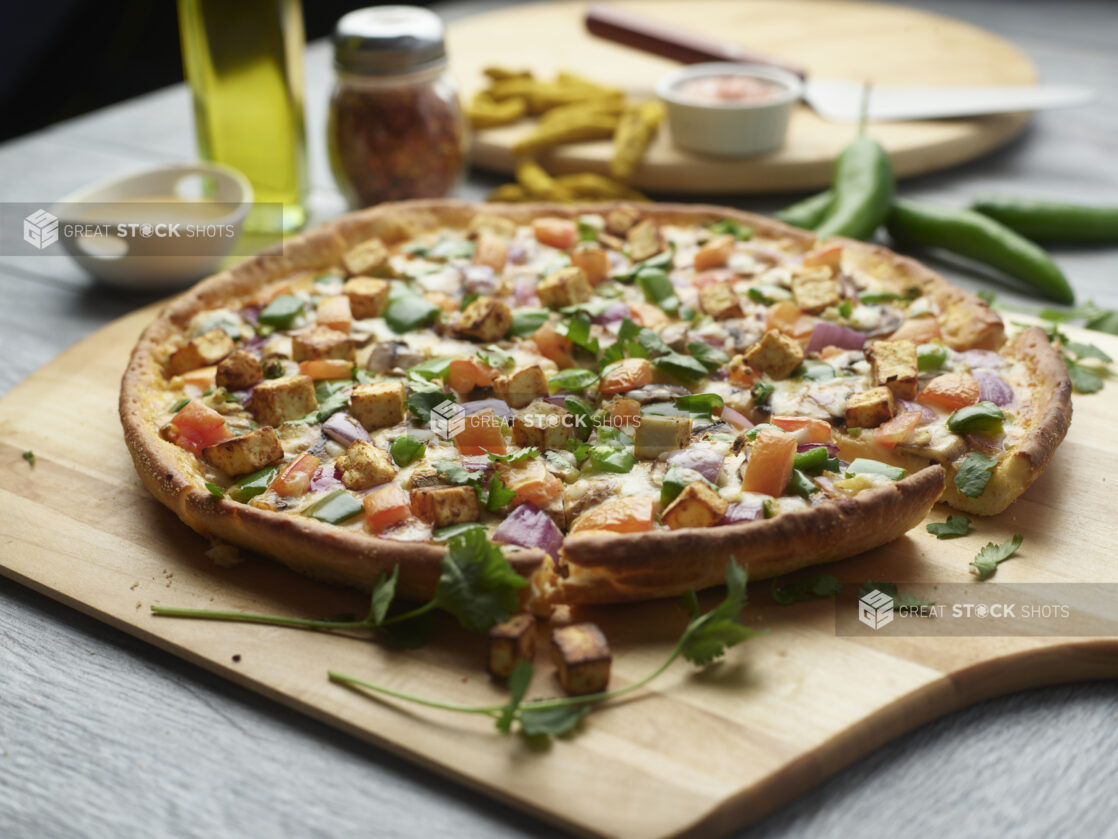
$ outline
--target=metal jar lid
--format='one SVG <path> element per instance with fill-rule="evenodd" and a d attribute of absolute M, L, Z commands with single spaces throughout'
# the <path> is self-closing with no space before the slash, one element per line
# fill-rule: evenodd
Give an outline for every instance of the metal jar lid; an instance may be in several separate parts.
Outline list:
<path fill-rule="evenodd" d="M 444 27 L 438 16 L 426 9 L 412 6 L 377 6 L 357 10 L 344 15 L 337 23 L 334 34 L 335 66 L 340 71 L 371 75 L 386 75 L 432 69 L 446 62 Z"/>

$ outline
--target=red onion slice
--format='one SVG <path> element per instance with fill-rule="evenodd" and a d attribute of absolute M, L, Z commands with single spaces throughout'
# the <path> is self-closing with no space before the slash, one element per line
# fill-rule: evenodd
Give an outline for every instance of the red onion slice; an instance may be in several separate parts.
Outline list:
<path fill-rule="evenodd" d="M 740 501 L 730 505 L 720 524 L 732 524 L 752 522 L 762 517 L 762 506 L 760 502 L 746 501 Z"/>
<path fill-rule="evenodd" d="M 496 291 L 497 286 L 494 269 L 487 265 L 468 265 L 461 269 L 464 290 L 468 293 L 491 294 Z"/>
<path fill-rule="evenodd" d="M 722 408 L 721 419 L 740 430 L 746 430 L 753 427 L 754 424 L 744 415 L 734 409 L 727 406 Z"/>
<path fill-rule="evenodd" d="M 462 406 L 467 416 L 476 414 L 486 410 L 490 410 L 499 417 L 509 420 L 513 419 L 513 411 L 505 401 L 498 399 L 483 399 L 463 403 Z"/>
<path fill-rule="evenodd" d="M 901 410 L 900 412 L 920 412 L 922 416 L 919 424 L 925 424 L 935 421 L 937 417 L 936 413 L 928 406 L 915 402 L 907 400 L 897 400 L 897 404 Z"/>
<path fill-rule="evenodd" d="M 827 346 L 833 346 L 846 350 L 858 350 L 863 348 L 865 341 L 865 335 L 852 329 L 837 324 L 821 321 L 814 326 L 806 351 L 808 354 L 817 353 Z"/>
<path fill-rule="evenodd" d="M 693 448 L 679 451 L 669 456 L 667 462 L 671 465 L 696 471 L 709 481 L 716 483 L 725 457 L 710 449 L 702 448 Z"/>
<path fill-rule="evenodd" d="M 493 534 L 492 541 L 528 548 L 540 548 L 554 558 L 558 557 L 563 541 L 563 534 L 549 516 L 529 502 L 525 502 L 514 509 Z"/>
<path fill-rule="evenodd" d="M 1000 375 L 984 369 L 976 369 L 971 372 L 980 385 L 980 401 L 989 401 L 999 406 L 1004 406 L 1014 401 L 1014 393 L 1012 388 Z"/>
<path fill-rule="evenodd" d="M 963 361 L 972 368 L 979 368 L 996 369 L 1004 365 L 1004 361 L 997 353 L 986 350 L 968 350 L 959 354 L 959 359 Z"/>
<path fill-rule="evenodd" d="M 518 305 L 526 305 L 531 303 L 537 299 L 536 293 L 537 279 L 532 276 L 523 275 L 518 277 L 514 280 L 513 287 L 514 299 Z"/>
<path fill-rule="evenodd" d="M 826 448 L 830 457 L 838 457 L 838 447 L 832 444 L 820 443 L 804 443 L 797 446 L 797 452 L 804 452 L 818 447 L 822 447 Z"/>
<path fill-rule="evenodd" d="M 367 441 L 371 439 L 369 434 L 359 422 L 344 412 L 340 412 L 332 415 L 323 425 L 322 430 L 329 438 L 347 447 L 357 440 Z"/>
<path fill-rule="evenodd" d="M 310 490 L 316 492 L 335 489 L 341 487 L 342 483 L 339 475 L 335 467 L 331 464 L 324 464 L 317 469 L 312 477 L 310 484 Z"/>
<path fill-rule="evenodd" d="M 626 303 L 619 301 L 613 301 L 596 317 L 592 318 L 592 322 L 600 324 L 609 324 L 619 322 L 630 316 L 630 308 Z"/>

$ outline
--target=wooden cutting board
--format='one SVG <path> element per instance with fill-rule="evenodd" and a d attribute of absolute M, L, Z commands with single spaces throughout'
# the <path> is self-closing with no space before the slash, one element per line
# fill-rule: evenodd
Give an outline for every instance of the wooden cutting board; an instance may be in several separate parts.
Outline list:
<path fill-rule="evenodd" d="M 731 650 L 724 662 L 701 672 L 679 661 L 648 689 L 590 715 L 577 735 L 536 751 L 517 738 L 498 736 L 489 720 L 371 699 L 327 681 L 329 667 L 418 694 L 463 703 L 493 704 L 503 695 L 482 672 L 482 641 L 445 625 L 437 642 L 418 652 L 396 652 L 363 640 L 256 625 L 153 618 L 150 604 L 249 610 L 305 616 L 365 611 L 365 597 L 313 583 L 259 558 L 231 568 L 216 567 L 202 553 L 208 546 L 147 494 L 133 472 L 116 413 L 118 382 L 132 344 L 156 310 L 152 306 L 115 322 L 60 356 L 0 401 L 0 573 L 222 676 L 517 807 L 584 835 L 619 837 L 713 836 L 754 821 L 893 737 L 957 708 L 1002 693 L 1043 684 L 1118 676 L 1118 638 L 898 638 L 837 636 L 830 600 L 779 608 L 772 603 L 766 581 L 752 586 L 744 620 L 771 632 Z M 938 543 L 920 527 L 890 545 L 824 569 L 846 580 L 969 582 L 967 564 L 984 542 L 1024 533 L 1021 553 L 1000 567 L 995 582 L 1118 582 L 1113 476 L 1118 474 L 1118 440 L 1113 433 L 1118 386 L 1111 384 L 1101 394 L 1076 398 L 1072 429 L 1047 473 L 1006 514 L 979 522 L 972 536 Z M 661 662 L 686 620 L 674 601 L 588 610 L 585 617 L 599 621 L 614 647 L 613 687 L 632 682 Z M 542 648 L 530 696 L 556 695 L 552 672 Z M 1118 339 L 1093 333 L 1090 339 L 1118 358 Z M 34 468 L 20 457 L 29 448 L 35 452 Z"/>
<path fill-rule="evenodd" d="M 1029 59 L 1009 42 L 970 24 L 911 8 L 840 0 L 660 0 L 656 3 L 619 0 L 613 4 L 713 39 L 734 43 L 805 68 L 814 77 L 866 80 L 879 84 L 1020 84 L 1036 82 L 1036 71 Z M 448 27 L 448 49 L 453 70 L 467 97 L 486 83 L 481 70 L 490 65 L 532 70 L 540 78 L 552 78 L 557 70 L 568 70 L 625 90 L 638 99 L 653 98 L 656 81 L 679 64 L 590 36 L 583 26 L 584 2 L 552 2 L 517 6 L 459 20 Z M 856 135 L 856 126 L 826 122 L 804 105 L 793 114 L 785 149 L 762 157 L 727 159 L 705 157 L 673 148 L 668 131 L 662 131 L 634 177 L 635 188 L 668 194 L 731 194 L 799 191 L 829 187 L 834 156 Z M 987 153 L 1016 137 L 1029 121 L 1026 113 L 966 119 L 874 124 L 870 134 L 888 149 L 897 177 L 907 177 L 947 168 Z M 516 166 L 511 144 L 531 130 L 530 122 L 478 132 L 473 138 L 472 161 L 481 168 L 510 174 Z M 586 171 L 606 172 L 612 151 L 608 140 L 565 146 L 540 159 L 552 174 Z"/>

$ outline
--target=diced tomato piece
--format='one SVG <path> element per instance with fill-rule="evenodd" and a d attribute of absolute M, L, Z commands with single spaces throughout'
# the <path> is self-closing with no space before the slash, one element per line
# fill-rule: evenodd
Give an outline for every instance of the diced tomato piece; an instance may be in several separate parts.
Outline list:
<path fill-rule="evenodd" d="M 904 441 L 920 423 L 922 416 L 922 411 L 908 411 L 900 414 L 884 423 L 875 429 L 873 435 L 873 441 L 879 445 L 888 448 L 892 448 Z"/>
<path fill-rule="evenodd" d="M 516 506 L 529 502 L 540 508 L 546 507 L 563 492 L 563 482 L 546 469 L 542 460 L 534 459 L 510 464 L 498 464 L 498 472 L 505 485 L 516 494 L 511 505 Z"/>
<path fill-rule="evenodd" d="M 831 443 L 832 429 L 830 424 L 824 420 L 816 418 L 773 416 L 769 421 L 774 425 L 792 434 L 802 443 Z"/>
<path fill-rule="evenodd" d="M 379 534 L 390 527 L 403 521 L 411 516 L 410 500 L 408 493 L 398 486 L 390 484 L 365 496 L 363 502 L 367 528 L 370 532 Z"/>
<path fill-rule="evenodd" d="M 713 239 L 697 251 L 694 258 L 694 267 L 697 272 L 726 265 L 733 252 L 735 239 L 730 234 Z"/>
<path fill-rule="evenodd" d="M 535 219 L 532 223 L 535 238 L 542 244 L 562 250 L 567 250 L 574 246 L 577 240 L 577 226 L 573 220 L 550 217 Z"/>
<path fill-rule="evenodd" d="M 639 358 L 631 358 L 620 361 L 602 376 L 599 386 L 600 392 L 604 395 L 611 395 L 624 392 L 650 384 L 652 380 L 652 368 L 650 363 L 647 359 Z"/>
<path fill-rule="evenodd" d="M 349 297 L 345 295 L 337 295 L 325 298 L 319 302 L 316 311 L 316 318 L 318 323 L 348 334 L 352 324 L 352 315 Z"/>
<path fill-rule="evenodd" d="M 814 251 L 804 256 L 802 263 L 805 267 L 829 267 L 837 271 L 841 268 L 842 245 L 832 245 L 825 248 Z"/>
<path fill-rule="evenodd" d="M 574 367 L 573 350 L 573 342 L 564 336 L 559 334 L 551 325 L 545 324 L 532 335 L 532 339 L 541 354 L 555 363 L 562 369 Z"/>
<path fill-rule="evenodd" d="M 349 379 L 353 376 L 354 362 L 344 359 L 317 359 L 308 361 L 300 362 L 299 367 L 300 374 L 306 375 L 315 380 L 342 379 Z"/>
<path fill-rule="evenodd" d="M 797 441 L 794 435 L 772 429 L 766 429 L 761 431 L 753 442 L 743 478 L 742 491 L 760 493 L 776 497 L 782 494 L 792 474 L 797 445 Z"/>
<path fill-rule="evenodd" d="M 657 505 L 654 498 L 647 496 L 611 498 L 579 516 L 569 529 L 569 533 L 598 530 L 626 533 L 648 531 L 652 529 Z"/>
<path fill-rule="evenodd" d="M 665 324 L 669 321 L 669 317 L 664 311 L 654 304 L 643 301 L 636 301 L 629 304 L 633 319 L 639 325 L 652 328 Z"/>
<path fill-rule="evenodd" d="M 942 334 L 938 321 L 935 317 L 920 317 L 906 320 L 894 333 L 889 336 L 889 341 L 904 340 L 909 340 L 917 344 L 925 343 L 942 338 Z"/>
<path fill-rule="evenodd" d="M 641 409 L 640 404 L 634 399 L 621 397 L 612 401 L 606 406 L 612 420 L 617 424 L 624 424 L 628 421 L 641 415 Z"/>
<path fill-rule="evenodd" d="M 938 406 L 950 411 L 978 403 L 980 395 L 980 384 L 970 373 L 958 372 L 945 374 L 935 377 L 917 396 L 917 401 L 925 404 Z"/>
<path fill-rule="evenodd" d="M 163 429 L 164 437 L 194 455 L 199 455 L 203 448 L 228 439 L 232 436 L 226 427 L 224 418 L 216 411 L 197 401 L 191 401 L 178 412 Z"/>
<path fill-rule="evenodd" d="M 500 420 L 492 411 L 483 411 L 463 418 L 464 427 L 454 438 L 455 445 L 463 455 L 479 455 L 487 453 L 502 454 L 506 453 L 506 446 Z"/>
<path fill-rule="evenodd" d="M 455 359 L 448 365 L 447 384 L 458 393 L 467 393 L 477 387 L 488 387 L 492 385 L 494 372 L 493 368 L 472 359 Z"/>
<path fill-rule="evenodd" d="M 320 464 L 319 458 L 308 453 L 302 453 L 289 463 L 272 482 L 271 487 L 278 495 L 286 497 L 301 496 L 308 491 L 312 479 Z"/>
<path fill-rule="evenodd" d="M 776 329 L 800 341 L 807 341 L 819 319 L 805 313 L 791 301 L 780 301 L 769 308 L 766 323 L 766 329 Z"/>
<path fill-rule="evenodd" d="M 496 272 L 500 272 L 504 269 L 507 259 L 507 245 L 504 239 L 496 234 L 486 231 L 481 231 L 478 236 L 473 260 L 475 264 L 488 266 Z"/>
<path fill-rule="evenodd" d="M 582 270 L 586 275 L 589 282 L 593 285 L 599 284 L 609 276 L 610 268 L 610 262 L 607 252 L 600 248 L 590 248 L 588 249 L 578 249 L 573 251 L 570 256 L 572 265 Z"/>

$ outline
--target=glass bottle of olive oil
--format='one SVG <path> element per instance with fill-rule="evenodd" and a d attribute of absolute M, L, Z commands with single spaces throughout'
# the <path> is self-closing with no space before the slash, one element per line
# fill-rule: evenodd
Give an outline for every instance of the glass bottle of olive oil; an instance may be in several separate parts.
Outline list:
<path fill-rule="evenodd" d="M 252 182 L 257 206 L 246 220 L 246 229 L 256 232 L 275 232 L 299 229 L 307 219 L 304 204 L 306 176 L 303 82 L 304 35 L 300 0 L 178 0 L 180 32 L 185 72 L 192 90 L 198 148 L 202 158 L 238 168 Z"/>

